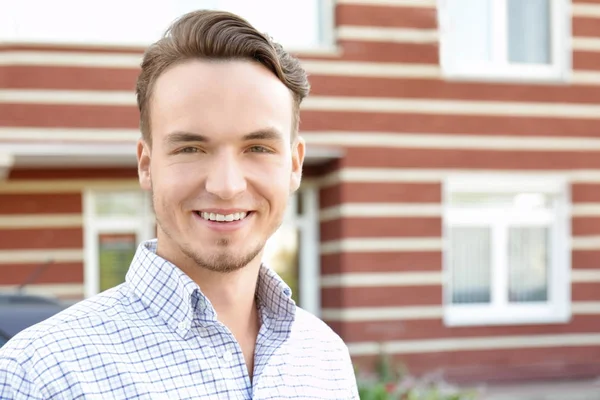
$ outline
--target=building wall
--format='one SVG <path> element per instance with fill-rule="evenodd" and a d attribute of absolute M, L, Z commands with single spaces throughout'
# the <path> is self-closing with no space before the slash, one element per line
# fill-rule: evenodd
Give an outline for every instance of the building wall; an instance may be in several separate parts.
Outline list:
<path fill-rule="evenodd" d="M 101 185 L 108 186 L 122 186 L 123 182 L 132 186 L 136 185 L 136 172 L 135 168 L 79 169 L 35 169 L 13 170 L 6 181 L 0 183 L 0 290 L 11 290 L 35 277 L 34 281 L 27 285 L 28 292 L 54 296 L 66 300 L 81 300 L 84 296 L 84 248 L 83 203 L 82 194 L 84 189 Z"/>
<path fill-rule="evenodd" d="M 443 80 L 440 68 L 435 1 L 366 2 L 340 1 L 336 10 L 338 46 L 332 53 L 299 55 L 311 77 L 312 93 L 302 112 L 301 129 L 309 144 L 345 148 L 345 157 L 325 167 L 320 178 L 321 224 L 322 317 L 346 340 L 357 363 L 367 366 L 377 356 L 377 343 L 390 344 L 397 356 L 417 373 L 440 368 L 456 379 L 471 379 L 593 376 L 600 373 L 600 206 L 600 147 L 597 142 L 600 113 L 600 44 L 587 38 L 600 39 L 600 1 L 573 1 L 573 72 L 570 84 L 460 82 Z M 566 171 L 570 178 L 573 206 L 572 320 L 567 324 L 447 328 L 442 321 L 441 182 L 445 175 L 453 171 Z M 139 124 L 134 99 L 122 95 L 133 92 L 141 49 L 59 48 L 20 45 L 0 47 L 0 128 L 0 140 L 23 143 L 44 136 L 44 142 L 109 143 L 132 139 Z M 114 170 L 97 173 L 67 170 L 24 172 L 17 170 L 0 187 L 0 285 L 18 284 L 52 249 L 69 255 L 45 274 L 40 282 L 59 285 L 72 296 L 83 281 L 81 189 L 93 179 L 109 180 L 132 179 L 131 171 Z"/>
<path fill-rule="evenodd" d="M 341 33 L 354 36 L 359 33 L 379 40 L 340 39 L 343 51 L 334 73 L 312 76 L 313 95 L 327 97 L 304 113 L 302 129 L 310 135 L 311 131 L 346 144 L 346 156 L 324 180 L 321 191 L 322 289 L 323 318 L 347 341 L 357 363 L 371 366 L 382 343 L 388 346 L 414 373 L 442 370 L 449 378 L 458 380 L 556 378 L 597 376 L 600 365 L 594 358 L 600 350 L 600 290 L 600 235 L 598 162 L 599 148 L 584 138 L 598 138 L 598 114 L 584 114 L 587 106 L 599 112 L 600 48 L 597 42 L 584 46 L 588 37 L 600 38 L 600 3 L 573 2 L 573 75 L 571 84 L 464 82 L 443 80 L 439 67 L 436 12 L 432 1 L 410 6 L 387 7 L 352 4 L 338 5 L 337 15 Z M 573 206 L 572 225 L 572 318 L 568 323 L 511 326 L 449 327 L 443 323 L 442 208 L 442 180 L 451 171 L 569 172 Z M 355 69 L 342 63 L 361 61 Z M 363 101 L 354 108 L 349 99 Z"/>

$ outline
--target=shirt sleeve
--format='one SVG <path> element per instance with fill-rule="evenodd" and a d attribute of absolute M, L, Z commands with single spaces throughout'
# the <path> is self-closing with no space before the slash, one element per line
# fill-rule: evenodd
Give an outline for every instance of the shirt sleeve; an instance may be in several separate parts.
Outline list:
<path fill-rule="evenodd" d="M 5 400 L 22 399 L 43 400 L 42 395 L 34 383 L 28 376 L 24 368 L 14 359 L 0 356 L 0 399 Z"/>

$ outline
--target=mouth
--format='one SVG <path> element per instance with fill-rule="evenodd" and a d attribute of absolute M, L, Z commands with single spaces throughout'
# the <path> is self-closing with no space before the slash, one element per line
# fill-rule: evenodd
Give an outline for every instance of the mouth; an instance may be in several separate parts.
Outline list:
<path fill-rule="evenodd" d="M 235 222 L 241 221 L 247 218 L 252 215 L 255 211 L 247 211 L 231 213 L 227 214 L 223 214 L 211 212 L 199 211 L 194 211 L 194 213 L 203 219 L 207 221 L 221 223 L 225 224 Z"/>

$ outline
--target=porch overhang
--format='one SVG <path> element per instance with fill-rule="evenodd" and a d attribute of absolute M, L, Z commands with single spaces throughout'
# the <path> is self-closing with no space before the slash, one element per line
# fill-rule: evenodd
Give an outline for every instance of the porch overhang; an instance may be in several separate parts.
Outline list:
<path fill-rule="evenodd" d="M 136 156 L 136 142 L 116 142 L 112 143 L 7 143 L 2 144 L 0 156 L 0 178 L 8 176 L 11 168 L 106 168 L 135 167 L 137 163 Z M 305 165 L 310 166 L 320 165 L 343 156 L 343 150 L 336 148 L 321 146 L 312 146 L 308 144 L 305 158 Z"/>

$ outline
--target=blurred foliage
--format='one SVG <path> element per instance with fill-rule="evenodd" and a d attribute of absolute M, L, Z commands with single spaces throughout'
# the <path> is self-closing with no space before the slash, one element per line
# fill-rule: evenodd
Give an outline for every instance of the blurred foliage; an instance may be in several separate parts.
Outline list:
<path fill-rule="evenodd" d="M 440 377 L 433 375 L 423 377 L 419 379 L 415 378 L 409 374 L 408 370 L 400 363 L 395 363 L 389 355 L 381 354 L 377 362 L 375 376 L 362 377 L 357 369 L 357 376 L 360 400 L 476 400 L 479 398 L 476 391 L 472 390 L 464 390 L 448 384 Z"/>

